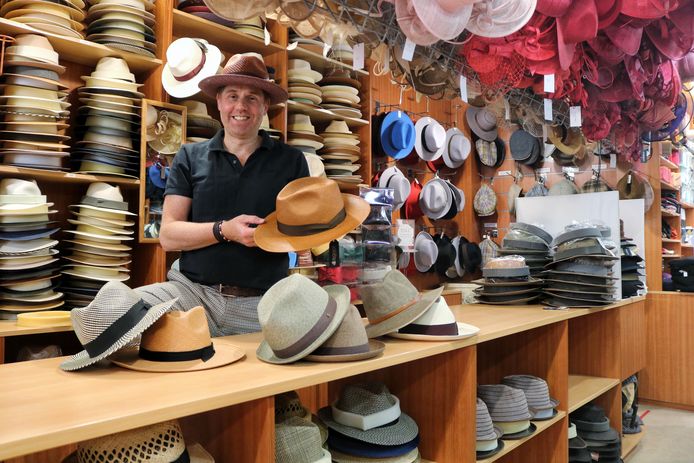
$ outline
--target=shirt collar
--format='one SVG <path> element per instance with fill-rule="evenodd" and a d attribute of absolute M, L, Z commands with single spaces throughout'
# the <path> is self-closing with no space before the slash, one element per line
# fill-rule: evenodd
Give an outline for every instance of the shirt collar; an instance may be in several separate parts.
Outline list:
<path fill-rule="evenodd" d="M 224 129 L 220 129 L 215 135 L 209 142 L 209 151 L 227 151 L 225 147 L 223 142 L 224 136 Z M 271 150 L 274 146 L 274 142 L 273 140 L 266 131 L 261 129 L 258 133 L 262 137 L 261 144 L 259 149 Z"/>

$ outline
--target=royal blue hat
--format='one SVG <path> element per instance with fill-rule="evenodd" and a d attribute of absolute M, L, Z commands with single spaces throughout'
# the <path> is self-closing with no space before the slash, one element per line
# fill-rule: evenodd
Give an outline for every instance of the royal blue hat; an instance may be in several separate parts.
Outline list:
<path fill-rule="evenodd" d="M 397 160 L 405 158 L 412 150 L 414 146 L 416 135 L 414 123 L 404 111 L 394 111 L 387 114 L 383 120 L 380 129 L 380 136 L 381 146 L 385 154 Z"/>

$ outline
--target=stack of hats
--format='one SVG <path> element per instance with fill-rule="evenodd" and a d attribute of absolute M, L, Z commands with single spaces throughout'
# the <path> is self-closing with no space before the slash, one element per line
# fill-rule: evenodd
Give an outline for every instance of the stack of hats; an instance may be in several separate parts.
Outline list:
<path fill-rule="evenodd" d="M 452 239 L 452 244 L 456 254 L 453 264 L 445 273 L 450 278 L 462 277 L 467 273 L 474 273 L 480 266 L 482 262 L 482 249 L 478 243 L 471 242 L 463 236 L 459 235 Z"/>
<path fill-rule="evenodd" d="M 322 100 L 322 94 L 321 89 L 316 83 L 323 77 L 320 73 L 312 69 L 309 62 L 301 59 L 289 59 L 288 95 L 290 100 L 318 108 Z"/>
<path fill-rule="evenodd" d="M 463 191 L 448 180 L 444 180 L 436 176 L 424 185 L 419 196 L 419 206 L 424 215 L 432 219 L 436 220 L 440 219 L 447 220 L 453 219 L 456 215 L 464 209 L 465 203 L 465 197 Z"/>
<path fill-rule="evenodd" d="M 480 460 L 488 458 L 496 454 L 504 448 L 504 443 L 501 439 L 503 432 L 500 427 L 494 425 L 485 402 L 478 397 L 476 409 L 476 459 Z"/>
<path fill-rule="evenodd" d="M 223 18 L 213 13 L 205 3 L 204 0 L 177 0 L 177 9 L 192 15 L 229 27 L 233 27 L 234 22 Z"/>
<path fill-rule="evenodd" d="M 49 237 L 58 231 L 56 222 L 49 221 L 49 216 L 57 211 L 48 209 L 54 204 L 47 202 L 46 196 L 42 194 L 35 181 L 7 178 L 0 181 L 0 318 L 15 318 L 18 313 L 52 309 L 63 305 L 62 293 L 54 291 L 57 285 L 55 280 L 58 275 L 57 241 Z"/>
<path fill-rule="evenodd" d="M 260 16 L 256 16 L 251 18 L 240 21 L 235 21 L 231 27 L 235 30 L 262 40 L 264 40 L 265 36 L 265 26 Z"/>
<path fill-rule="evenodd" d="M 89 0 L 90 5 L 85 21 L 87 25 L 87 40 L 102 44 L 109 47 L 148 57 L 154 58 L 156 51 L 156 39 L 153 27 L 155 22 L 154 9 L 154 2 L 147 0 Z"/>
<path fill-rule="evenodd" d="M 511 154 L 514 160 L 524 165 L 532 166 L 537 164 L 544 159 L 543 154 L 543 148 L 539 139 L 535 137 L 530 133 L 521 129 L 514 132 L 511 136 L 509 142 Z"/>
<path fill-rule="evenodd" d="M 344 38 L 336 37 L 330 49 L 329 56 L 334 59 L 348 64 L 352 64 L 353 60 L 353 49 L 351 45 Z"/>
<path fill-rule="evenodd" d="M 543 281 L 530 276 L 530 268 L 526 265 L 524 257 L 510 255 L 492 259 L 482 268 L 483 278 L 472 282 L 482 286 L 474 292 L 479 303 L 498 305 L 511 305 L 531 303 L 540 297 Z"/>
<path fill-rule="evenodd" d="M 560 404 L 556 399 L 551 398 L 548 385 L 544 379 L 530 375 L 511 375 L 503 378 L 502 383 L 506 385 L 523 391 L 525 395 L 528 406 L 533 416 L 533 421 L 541 421 L 548 420 L 557 415 L 556 407 Z"/>
<path fill-rule="evenodd" d="M 29 1 L 25 0 L 10 0 L 3 3 L 0 9 L 0 17 L 25 24 L 41 31 L 63 36 L 79 39 L 83 39 L 84 24 L 85 14 L 84 9 L 86 4 L 81 0 L 67 0 L 60 2 L 55 2 L 48 0 Z"/>
<path fill-rule="evenodd" d="M 133 230 L 128 228 L 135 224 L 126 218 L 137 215 L 128 211 L 128 204 L 124 200 L 119 188 L 102 182 L 91 183 L 79 203 L 69 206 L 70 212 L 75 215 L 76 219 L 68 219 L 69 223 L 77 227 L 73 230 L 64 230 L 72 236 L 64 241 L 72 246 L 66 249 L 71 252 L 63 257 L 69 262 L 62 269 L 67 304 L 72 307 L 83 307 L 90 303 L 98 291 L 108 281 L 128 281 L 130 271 L 125 266 L 131 262 L 130 252 L 132 248 L 121 242 L 133 240 Z"/>
<path fill-rule="evenodd" d="M 575 423 L 569 422 L 568 438 L 569 440 L 569 463 L 589 463 L 593 462 L 590 451 L 587 449 L 587 445 L 585 442 L 578 434 Z"/>
<path fill-rule="evenodd" d="M 301 404 L 298 394 L 294 391 L 291 391 L 275 396 L 275 457 L 277 462 L 296 462 L 329 463 L 332 455 L 325 449 L 328 433 L 324 425 Z"/>
<path fill-rule="evenodd" d="M 360 82 L 356 79 L 352 78 L 348 70 L 335 70 L 325 76 L 319 83 L 322 94 L 322 102 L 321 107 L 341 116 L 357 118 L 362 118 L 359 93 L 361 86 Z"/>
<path fill-rule="evenodd" d="M 358 135 L 351 132 L 345 121 L 332 121 L 320 135 L 322 137 L 324 145 L 320 151 L 320 155 L 323 160 L 327 177 L 338 181 L 352 183 L 361 183 L 364 179 L 355 172 L 362 166 L 354 162 L 359 160 L 360 156 L 359 144 L 360 140 Z"/>
<path fill-rule="evenodd" d="M 304 114 L 294 113 L 289 113 L 288 118 L 287 144 L 295 147 L 300 150 L 305 154 L 310 154 L 317 155 L 317 151 L 324 146 L 323 138 L 315 133 L 315 128 L 309 116 Z"/>
<path fill-rule="evenodd" d="M 478 385 L 477 392 L 477 396 L 486 404 L 493 423 L 499 427 L 503 434 L 501 439 L 510 440 L 514 440 L 526 437 L 534 433 L 537 428 L 530 420 L 534 417 L 529 409 L 525 395 L 522 390 L 502 384 L 494 384 L 490 385 Z"/>
<path fill-rule="evenodd" d="M 136 83 L 135 77 L 130 71 L 126 60 L 114 57 L 105 57 L 100 59 L 94 71 L 88 76 L 81 76 L 86 85 L 78 89 L 81 106 L 78 111 L 78 124 L 80 141 L 76 142 L 72 152 L 72 159 L 78 172 L 139 178 L 140 170 L 139 151 L 141 123 L 140 106 L 143 93 L 136 91 L 142 84 Z"/>
<path fill-rule="evenodd" d="M 589 403 L 570 414 L 570 421 L 575 424 L 578 436 L 585 442 L 587 448 L 583 451 L 575 450 L 573 454 L 581 454 L 572 460 L 579 462 L 587 461 L 597 461 L 601 463 L 621 463 L 621 439 L 620 435 L 614 428 L 610 427 L 610 422 L 602 407 L 593 403 Z M 585 454 L 592 454 L 592 460 L 585 460 Z"/>
<path fill-rule="evenodd" d="M 510 229 L 502 241 L 502 248 L 496 252 L 500 255 L 518 255 L 524 258 L 530 270 L 531 276 L 539 278 L 544 269 L 545 265 L 552 261 L 550 247 L 552 243 L 552 236 L 540 226 L 524 223 L 510 223 Z"/>
<path fill-rule="evenodd" d="M 282 136 L 282 132 L 278 130 L 271 127 L 270 124 L 269 118 L 266 113 L 263 117 L 260 128 L 261 129 L 266 131 L 272 139 L 280 141 Z M 221 129 L 221 124 L 220 127 Z"/>
<path fill-rule="evenodd" d="M 603 233 L 599 228 L 589 224 L 578 224 L 566 227 L 565 232 L 555 238 L 553 244 L 554 251 L 553 262 L 547 265 L 548 270 L 543 273 L 546 283 L 543 301 L 551 306 L 590 307 L 607 305 L 614 301 L 614 281 L 620 278 L 613 275 L 612 267 L 615 261 L 619 259 L 605 245 L 603 241 Z"/>
<path fill-rule="evenodd" d="M 205 141 L 213 137 L 222 127 L 221 123 L 209 115 L 206 104 L 202 102 L 194 100 L 186 100 L 181 103 L 187 108 L 186 117 L 186 142 L 191 143 Z"/>
<path fill-rule="evenodd" d="M 401 410 L 399 399 L 390 393 L 385 384 L 376 382 L 349 385 L 344 387 L 335 403 L 319 410 L 318 415 L 329 429 L 328 444 L 333 460 L 337 462 L 344 462 L 368 459 L 397 459 L 398 462 L 407 463 L 415 462 L 420 460 L 418 448 L 419 440 L 419 431 L 416 422 Z"/>
<path fill-rule="evenodd" d="M 6 48 L 4 70 L 2 78 L 3 87 L 0 99 L 0 113 L 4 114 L 0 139 L 2 146 L 3 164 L 24 167 L 55 170 L 64 170 L 63 161 L 67 155 L 69 147 L 64 143 L 70 138 L 64 135 L 67 125 L 64 119 L 68 119 L 70 105 L 67 101 L 66 85 L 59 82 L 59 75 L 65 72 L 65 66 L 59 65 L 59 57 L 45 37 L 32 34 L 23 34 L 17 36 L 13 45 Z"/>
<path fill-rule="evenodd" d="M 645 288 L 644 282 L 640 278 L 645 275 L 641 271 L 645 271 L 644 264 L 644 260 L 638 253 L 638 248 L 633 239 L 622 236 L 620 243 L 620 249 L 622 289 L 622 298 L 627 298 L 637 295 L 638 291 Z"/>

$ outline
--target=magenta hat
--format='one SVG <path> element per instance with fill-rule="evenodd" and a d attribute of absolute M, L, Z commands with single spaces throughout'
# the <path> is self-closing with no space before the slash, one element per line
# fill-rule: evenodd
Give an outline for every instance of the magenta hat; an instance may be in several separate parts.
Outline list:
<path fill-rule="evenodd" d="M 678 0 L 623 0 L 622 5 L 622 13 L 634 18 L 645 19 L 657 19 L 665 16 L 677 9 L 682 3 Z"/>
<path fill-rule="evenodd" d="M 545 16 L 549 16 L 557 18 L 562 16 L 566 13 L 572 2 L 572 0 L 538 0 L 537 3 L 536 10 Z"/>

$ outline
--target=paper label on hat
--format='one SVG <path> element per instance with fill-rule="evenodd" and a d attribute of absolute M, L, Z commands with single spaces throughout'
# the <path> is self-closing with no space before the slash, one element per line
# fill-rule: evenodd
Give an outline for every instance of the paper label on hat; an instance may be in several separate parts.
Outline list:
<path fill-rule="evenodd" d="M 510 104 L 508 100 L 504 98 L 503 100 L 504 104 L 505 112 L 505 120 L 510 120 L 511 118 L 511 111 Z"/>
<path fill-rule="evenodd" d="M 544 76 L 544 92 L 547 93 L 554 93 L 555 91 L 555 75 L 553 74 L 548 74 Z"/>
<path fill-rule="evenodd" d="M 579 171 L 580 170 L 576 167 L 567 166 L 563 167 L 562 168 L 562 172 L 572 174 L 578 173 Z"/>
<path fill-rule="evenodd" d="M 324 43 L 323 50 L 323 57 L 327 57 L 328 54 L 331 48 L 331 45 L 327 43 Z"/>
<path fill-rule="evenodd" d="M 485 228 L 495 228 L 499 225 L 496 223 L 484 223 L 483 226 Z"/>
<path fill-rule="evenodd" d="M 264 42 L 266 46 L 270 45 L 271 41 L 271 36 L 267 28 L 268 27 L 264 27 Z"/>
<path fill-rule="evenodd" d="M 287 50 L 293 50 L 297 48 L 298 46 L 298 42 L 295 41 L 290 43 L 287 46 Z"/>
<path fill-rule="evenodd" d="M 498 170 L 497 175 L 502 177 L 505 176 L 511 176 L 512 174 L 513 173 L 509 170 L 502 170 L 504 171 L 499 171 Z"/>
<path fill-rule="evenodd" d="M 543 141 L 545 144 L 548 140 L 548 128 L 546 124 L 543 124 L 542 128 L 543 136 Z"/>
<path fill-rule="evenodd" d="M 570 109 L 570 127 L 581 127 L 582 125 L 582 118 L 581 107 L 579 106 L 571 106 Z"/>
<path fill-rule="evenodd" d="M 463 75 L 460 75 L 460 97 L 463 102 L 468 103 L 467 79 L 467 77 Z"/>
<path fill-rule="evenodd" d="M 365 62 L 364 64 L 365 58 L 365 47 L 364 43 L 358 43 L 353 46 L 353 70 L 359 70 L 364 68 Z"/>
<path fill-rule="evenodd" d="M 552 101 L 551 99 L 545 98 L 544 101 L 544 119 L 548 121 L 552 121 L 553 120 Z"/>
<path fill-rule="evenodd" d="M 610 154 L 610 168 L 616 168 L 617 162 L 617 158 L 616 154 L 612 153 L 614 154 Z"/>
<path fill-rule="evenodd" d="M 399 219 L 396 221 L 397 229 L 398 246 L 405 252 L 414 252 L 415 226 L 415 220 L 409 220 Z"/>
<path fill-rule="evenodd" d="M 403 48 L 402 59 L 406 61 L 411 61 L 413 58 L 414 53 L 416 45 L 416 44 L 409 39 L 406 39 L 405 43 Z"/>

